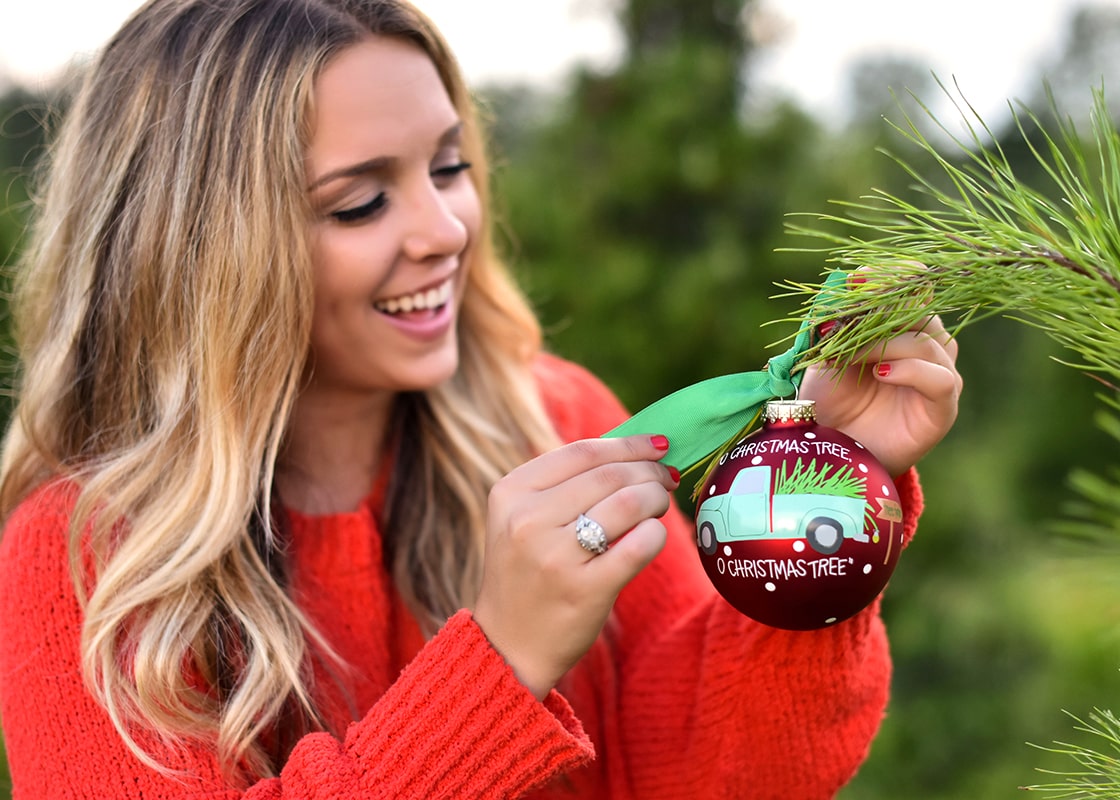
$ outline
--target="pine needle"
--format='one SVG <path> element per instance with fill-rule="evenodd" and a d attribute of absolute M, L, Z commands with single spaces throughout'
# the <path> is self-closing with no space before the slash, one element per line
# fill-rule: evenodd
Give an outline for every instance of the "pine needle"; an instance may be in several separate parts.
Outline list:
<path fill-rule="evenodd" d="M 1051 783 L 1021 787 L 1029 791 L 1038 791 L 1063 800 L 1114 800 L 1120 796 L 1120 722 L 1112 712 L 1096 709 L 1090 716 L 1089 723 L 1069 714 L 1077 724 L 1075 729 L 1096 738 L 1104 746 L 1097 749 L 1085 745 L 1057 742 L 1051 746 L 1038 749 L 1065 756 L 1072 760 L 1078 767 L 1062 770 L 1038 769 L 1041 773 L 1053 776 L 1059 780 Z"/>

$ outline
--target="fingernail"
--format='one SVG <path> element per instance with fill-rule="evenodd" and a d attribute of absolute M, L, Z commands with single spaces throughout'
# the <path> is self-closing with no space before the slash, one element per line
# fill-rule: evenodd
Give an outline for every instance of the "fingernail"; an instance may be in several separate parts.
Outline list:
<path fill-rule="evenodd" d="M 849 276 L 846 282 L 850 285 L 859 285 L 865 283 L 867 279 L 866 276 L 857 273 Z"/>
<path fill-rule="evenodd" d="M 667 468 L 673 481 L 679 483 L 681 479 L 681 475 L 678 469 L 672 466 L 667 466 Z"/>
<path fill-rule="evenodd" d="M 838 325 L 838 320 L 829 320 L 818 325 L 817 331 L 819 338 L 826 338 Z"/>
<path fill-rule="evenodd" d="M 877 374 L 881 377 L 886 377 L 890 375 L 892 369 L 890 364 L 884 363 L 880 363 L 877 368 Z"/>
<path fill-rule="evenodd" d="M 650 437 L 650 441 L 655 448 L 661 451 L 668 451 L 670 444 L 668 439 L 666 436 L 658 434 Z"/>

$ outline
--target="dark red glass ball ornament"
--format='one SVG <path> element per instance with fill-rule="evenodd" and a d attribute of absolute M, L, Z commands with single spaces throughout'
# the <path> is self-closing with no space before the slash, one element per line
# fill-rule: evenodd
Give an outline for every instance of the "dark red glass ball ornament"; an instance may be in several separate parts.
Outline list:
<path fill-rule="evenodd" d="M 697 543 L 704 568 L 718 592 L 741 613 L 769 626 L 792 630 L 825 628 L 851 617 L 876 600 L 895 569 L 903 543 L 903 512 L 895 485 L 887 471 L 863 445 L 839 431 L 816 423 L 813 400 L 767 402 L 761 428 L 725 452 L 697 495 L 696 521 Z"/>

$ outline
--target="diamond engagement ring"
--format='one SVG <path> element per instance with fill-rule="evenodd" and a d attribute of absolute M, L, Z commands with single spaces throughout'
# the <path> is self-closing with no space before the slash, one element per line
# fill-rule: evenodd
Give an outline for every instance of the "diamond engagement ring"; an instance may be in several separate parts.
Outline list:
<path fill-rule="evenodd" d="M 607 539 L 605 531 L 601 525 L 584 514 L 579 514 L 576 523 L 576 537 L 579 544 L 583 549 L 595 555 L 599 555 L 607 551 Z"/>

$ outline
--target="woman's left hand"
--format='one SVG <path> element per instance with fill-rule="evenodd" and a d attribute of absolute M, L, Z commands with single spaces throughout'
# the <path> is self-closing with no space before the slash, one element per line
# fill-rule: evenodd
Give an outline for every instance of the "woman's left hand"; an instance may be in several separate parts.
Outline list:
<path fill-rule="evenodd" d="M 865 445 L 895 478 L 912 466 L 946 435 L 956 418 L 963 381 L 955 366 L 958 347 L 938 317 L 932 316 L 917 326 L 876 347 L 863 358 L 854 361 L 841 373 L 822 364 L 807 367 L 798 398 L 816 400 L 817 422 L 840 430 Z"/>

